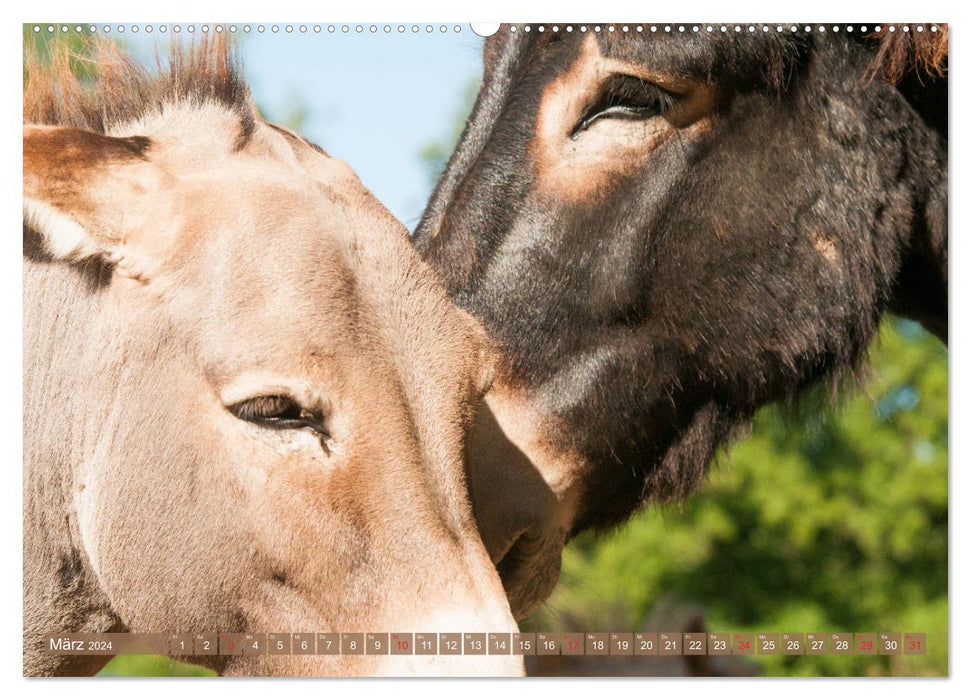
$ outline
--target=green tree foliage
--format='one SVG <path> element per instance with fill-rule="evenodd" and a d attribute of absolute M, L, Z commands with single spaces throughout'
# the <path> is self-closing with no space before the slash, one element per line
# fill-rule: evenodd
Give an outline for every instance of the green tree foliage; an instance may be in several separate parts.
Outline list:
<path fill-rule="evenodd" d="M 639 630 L 656 603 L 675 601 L 703 608 L 708 632 L 926 632 L 928 656 L 871 657 L 855 656 L 756 657 L 766 675 L 819 675 L 946 674 L 948 618 L 948 371 L 946 347 L 911 322 L 888 318 L 871 353 L 871 366 L 862 391 L 843 392 L 842 400 L 828 407 L 813 396 L 791 411 L 774 404 L 758 412 L 751 436 L 735 444 L 716 463 L 706 485 L 679 506 L 654 506 L 608 536 L 581 535 L 565 552 L 561 581 L 548 604 L 527 623 L 533 629 L 563 629 L 580 621 L 591 632 L 609 623 Z"/>
<path fill-rule="evenodd" d="M 215 672 L 204 667 L 187 664 L 163 656 L 149 655 L 122 655 L 114 658 L 102 670 L 98 675 L 105 676 L 164 676 L 197 677 L 216 676 Z"/>

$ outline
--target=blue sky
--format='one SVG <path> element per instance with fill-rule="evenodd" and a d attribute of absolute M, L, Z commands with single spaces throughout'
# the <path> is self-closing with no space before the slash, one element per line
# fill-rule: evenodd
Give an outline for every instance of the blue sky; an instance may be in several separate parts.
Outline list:
<path fill-rule="evenodd" d="M 424 24 L 416 35 L 409 25 L 401 35 L 394 24 L 390 33 L 384 33 L 382 24 L 372 35 L 367 24 L 359 35 L 351 24 L 349 33 L 328 33 L 326 24 L 318 35 L 310 26 L 304 35 L 298 31 L 271 33 L 269 24 L 262 35 L 253 31 L 240 41 L 244 68 L 256 101 L 270 120 L 285 122 L 297 104 L 307 112 L 300 132 L 332 154 L 347 161 L 371 190 L 410 230 L 416 225 L 432 188 L 419 154 L 423 146 L 449 136 L 457 115 L 463 106 L 463 94 L 468 83 L 481 75 L 481 39 L 465 24 L 457 34 L 450 24 L 445 34 L 435 24 L 433 33 L 426 33 Z M 125 37 L 138 55 L 146 55 L 156 37 L 130 34 Z"/>

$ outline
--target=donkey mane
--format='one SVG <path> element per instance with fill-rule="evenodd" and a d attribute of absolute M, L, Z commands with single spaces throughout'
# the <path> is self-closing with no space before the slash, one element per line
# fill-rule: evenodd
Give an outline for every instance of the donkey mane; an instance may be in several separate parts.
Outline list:
<path fill-rule="evenodd" d="M 911 70 L 920 78 L 930 79 L 943 78 L 947 72 L 948 46 L 948 25 L 940 25 L 937 32 L 896 31 L 891 32 L 885 27 L 868 35 L 867 40 L 877 40 L 876 55 L 871 65 L 871 77 L 880 76 L 894 84 L 898 84 Z"/>
<path fill-rule="evenodd" d="M 243 78 L 238 54 L 230 41 L 220 34 L 211 37 L 207 35 L 187 45 L 177 40 L 171 42 L 166 58 L 156 51 L 154 70 L 146 70 L 114 43 L 102 38 L 88 39 L 79 52 L 60 42 L 52 42 L 44 46 L 34 40 L 25 49 L 24 97 L 23 123 L 74 127 L 106 134 L 114 127 L 163 110 L 168 105 L 188 103 L 192 105 L 218 104 L 238 115 L 240 128 L 235 148 L 244 148 L 255 129 L 255 118 L 248 87 Z"/>

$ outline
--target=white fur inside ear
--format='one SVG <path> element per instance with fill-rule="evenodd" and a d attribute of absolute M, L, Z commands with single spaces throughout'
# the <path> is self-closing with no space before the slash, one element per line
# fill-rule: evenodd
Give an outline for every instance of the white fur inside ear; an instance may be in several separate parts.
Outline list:
<path fill-rule="evenodd" d="M 58 259 L 77 261 L 99 255 L 104 255 L 107 251 L 94 240 L 74 219 L 42 201 L 25 197 L 23 210 L 25 221 L 42 235 L 49 252 Z"/>

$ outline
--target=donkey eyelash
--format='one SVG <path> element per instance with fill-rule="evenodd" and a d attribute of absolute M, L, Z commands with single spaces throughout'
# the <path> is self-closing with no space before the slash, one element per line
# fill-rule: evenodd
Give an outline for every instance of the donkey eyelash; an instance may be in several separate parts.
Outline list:
<path fill-rule="evenodd" d="M 651 82 L 630 75 L 614 75 L 608 82 L 595 101 L 587 108 L 571 135 L 573 139 L 601 118 L 611 118 L 640 120 L 662 115 L 671 110 L 677 102 L 677 96 Z"/>
<path fill-rule="evenodd" d="M 292 429 L 309 428 L 323 437 L 330 437 L 323 416 L 301 406 L 297 401 L 286 395 L 266 395 L 243 400 L 228 407 L 229 411 L 238 419 L 273 429 Z"/>

